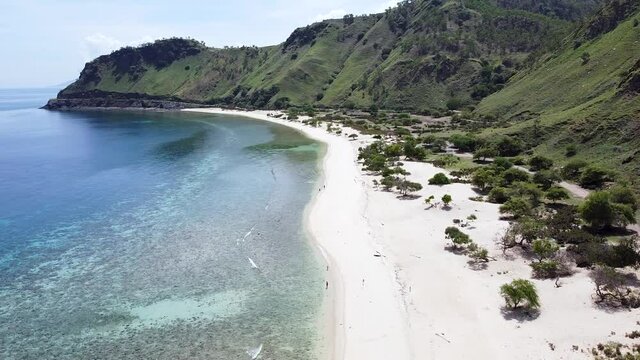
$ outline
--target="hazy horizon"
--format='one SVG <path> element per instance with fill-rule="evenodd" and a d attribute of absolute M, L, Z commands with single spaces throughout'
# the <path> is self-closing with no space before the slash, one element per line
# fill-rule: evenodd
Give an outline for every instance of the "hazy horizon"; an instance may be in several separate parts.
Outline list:
<path fill-rule="evenodd" d="M 264 46 L 279 44 L 296 28 L 322 19 L 339 18 L 348 13 L 356 15 L 380 12 L 396 4 L 398 0 L 331 0 L 320 2 L 308 0 L 277 0 L 266 3 L 255 0 L 242 0 L 231 3 L 213 3 L 195 0 L 178 4 L 164 0 L 153 2 L 147 0 L 137 1 L 133 4 L 120 0 L 110 2 L 66 0 L 57 1 L 49 0 L 8 0 L 0 16 L 0 40 L 5 46 L 5 56 L 0 59 L 0 89 L 19 88 L 57 87 L 76 79 L 86 62 L 124 46 L 140 44 L 162 38 L 175 37 L 188 37 L 201 41 L 212 47 L 235 46 Z"/>

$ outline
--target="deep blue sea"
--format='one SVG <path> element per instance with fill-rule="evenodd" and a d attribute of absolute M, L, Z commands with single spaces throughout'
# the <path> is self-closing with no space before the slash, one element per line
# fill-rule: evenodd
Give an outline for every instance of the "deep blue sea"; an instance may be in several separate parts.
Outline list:
<path fill-rule="evenodd" d="M 244 118 L 169 112 L 102 111 L 80 112 L 55 112 L 37 109 L 56 93 L 55 89 L 0 91 L 0 359 L 248 359 L 262 343 L 262 359 L 314 359 L 320 335 L 318 325 L 324 288 L 323 269 L 303 230 L 303 212 L 314 190 L 322 146 L 289 128 Z"/>

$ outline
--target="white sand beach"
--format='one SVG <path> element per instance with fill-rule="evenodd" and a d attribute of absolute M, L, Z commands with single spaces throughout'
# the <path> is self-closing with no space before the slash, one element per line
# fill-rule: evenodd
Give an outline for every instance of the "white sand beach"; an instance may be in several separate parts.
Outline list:
<path fill-rule="evenodd" d="M 413 200 L 399 199 L 397 194 L 376 189 L 372 183 L 373 178 L 361 171 L 357 160 L 357 148 L 373 140 L 363 135 L 351 142 L 346 136 L 356 131 L 344 128 L 342 136 L 327 133 L 324 127 L 315 128 L 301 123 L 269 117 L 267 111 L 244 112 L 215 109 L 190 109 L 186 111 L 240 115 L 290 126 L 327 145 L 321 188 L 308 209 L 308 228 L 328 263 L 330 319 L 327 340 L 331 345 L 327 355 L 332 359 L 365 360 L 382 359 L 591 359 L 590 348 L 610 340 L 632 343 L 624 334 L 638 329 L 639 312 L 623 310 L 612 312 L 597 309 L 592 302 L 593 285 L 586 272 L 579 270 L 574 276 L 560 280 L 558 288 L 552 280 L 535 280 L 542 305 L 538 318 L 514 318 L 502 309 L 504 301 L 499 294 L 499 286 L 516 278 L 530 278 L 530 268 L 526 260 L 518 256 L 506 260 L 493 241 L 509 224 L 499 219 L 498 205 L 468 200 L 477 194 L 467 184 L 453 184 L 440 187 L 427 185 L 427 180 L 438 172 L 447 172 L 425 163 L 404 162 L 410 174 L 407 179 L 422 183 L 421 198 Z M 465 219 L 473 213 L 479 219 L 465 229 L 475 242 L 487 248 L 494 261 L 489 262 L 486 269 L 478 269 L 468 263 L 468 258 L 445 250 L 444 229 L 456 219 Z M 439 208 L 427 209 L 423 199 L 433 194 L 439 200 L 445 193 L 453 196 L 453 204 L 450 210 Z"/>

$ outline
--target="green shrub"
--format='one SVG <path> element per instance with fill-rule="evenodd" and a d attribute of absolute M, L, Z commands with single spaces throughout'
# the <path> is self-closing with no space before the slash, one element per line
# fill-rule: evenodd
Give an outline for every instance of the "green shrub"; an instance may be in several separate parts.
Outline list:
<path fill-rule="evenodd" d="M 529 199 L 531 203 L 534 207 L 538 205 L 541 201 L 544 195 L 543 191 L 541 190 L 534 184 L 526 182 L 517 182 L 512 185 L 510 193 L 511 197 L 517 196 Z"/>
<path fill-rule="evenodd" d="M 418 191 L 422 189 L 423 188 L 421 184 L 419 183 L 409 181 L 404 179 L 401 179 L 396 182 L 396 186 L 397 188 L 403 196 L 407 196 L 410 193 Z"/>
<path fill-rule="evenodd" d="M 443 173 L 436 173 L 432 178 L 428 180 L 429 185 L 446 185 L 451 183 L 450 179 Z"/>
<path fill-rule="evenodd" d="M 539 263 L 552 257 L 556 254 L 559 249 L 559 247 L 556 242 L 550 239 L 537 239 L 532 242 L 532 250 L 537 258 Z"/>
<path fill-rule="evenodd" d="M 445 228 L 445 234 L 447 239 L 451 240 L 455 247 L 460 247 L 468 245 L 472 243 L 471 238 L 466 234 L 456 227 L 452 227 Z"/>
<path fill-rule="evenodd" d="M 553 165 L 553 161 L 550 159 L 543 156 L 538 155 L 531 158 L 528 163 L 532 171 L 546 170 L 551 168 Z"/>
<path fill-rule="evenodd" d="M 564 179 L 571 180 L 575 180 L 579 179 L 583 169 L 588 166 L 588 162 L 581 160 L 572 160 L 563 167 L 561 171 L 561 174 Z"/>
<path fill-rule="evenodd" d="M 525 216 L 530 215 L 532 211 L 532 206 L 529 200 L 520 197 L 513 197 L 500 206 L 499 211 L 504 214 L 504 213 L 511 214 L 515 219 Z"/>
<path fill-rule="evenodd" d="M 472 185 L 476 186 L 479 190 L 483 192 L 492 187 L 496 179 L 494 173 L 490 169 L 484 168 L 479 168 L 473 173 L 471 181 Z"/>
<path fill-rule="evenodd" d="M 546 190 L 550 189 L 552 185 L 556 183 L 561 181 L 560 177 L 555 171 L 551 170 L 541 170 L 533 175 L 533 182 L 539 185 L 542 189 Z"/>
<path fill-rule="evenodd" d="M 609 181 L 611 178 L 608 172 L 600 167 L 594 166 L 588 166 L 582 170 L 580 178 L 580 186 L 590 189 L 594 189 L 601 188 L 605 182 Z"/>
<path fill-rule="evenodd" d="M 501 187 L 495 187 L 489 192 L 488 197 L 489 202 L 500 204 L 502 204 L 508 201 L 510 197 L 508 191 L 508 189 Z"/>
<path fill-rule="evenodd" d="M 507 159 L 503 157 L 496 157 L 493 162 L 494 167 L 501 171 L 507 170 L 513 167 L 513 163 L 511 162 Z"/>
<path fill-rule="evenodd" d="M 470 135 L 464 135 L 456 134 L 451 136 L 449 140 L 450 140 L 453 145 L 460 151 L 465 152 L 473 152 L 476 148 L 478 142 L 476 138 Z"/>
<path fill-rule="evenodd" d="M 521 141 L 517 139 L 512 138 L 508 136 L 504 136 L 496 143 L 496 147 L 500 156 L 507 157 L 511 157 L 519 155 L 524 149 L 524 147 Z"/>
<path fill-rule="evenodd" d="M 584 221 L 596 228 L 607 228 L 613 225 L 624 226 L 635 222 L 634 212 L 630 205 L 613 202 L 610 193 L 605 191 L 599 191 L 590 194 L 585 201 L 580 207 L 580 213 Z"/>
<path fill-rule="evenodd" d="M 552 187 L 546 191 L 545 197 L 555 203 L 555 202 L 568 199 L 570 198 L 568 191 L 563 188 L 559 187 L 555 186 L 557 187 Z"/>
<path fill-rule="evenodd" d="M 611 201 L 615 203 L 627 205 L 631 208 L 634 212 L 638 210 L 638 200 L 634 192 L 629 188 L 623 185 L 618 184 L 608 190 L 611 197 Z"/>
<path fill-rule="evenodd" d="M 539 299 L 535 285 L 531 281 L 523 279 L 515 279 L 511 283 L 502 285 L 500 289 L 500 293 L 504 298 L 508 307 L 513 309 L 517 308 L 521 305 L 534 309 L 540 307 Z"/>
<path fill-rule="evenodd" d="M 515 168 L 510 168 L 501 174 L 502 179 L 501 183 L 505 186 L 509 186 L 515 182 L 527 182 L 531 180 L 529 174 L 522 170 Z"/>
<path fill-rule="evenodd" d="M 572 145 L 568 145 L 565 150 L 565 156 L 568 157 L 572 157 L 576 155 L 577 153 L 577 149 L 575 145 L 571 144 Z"/>

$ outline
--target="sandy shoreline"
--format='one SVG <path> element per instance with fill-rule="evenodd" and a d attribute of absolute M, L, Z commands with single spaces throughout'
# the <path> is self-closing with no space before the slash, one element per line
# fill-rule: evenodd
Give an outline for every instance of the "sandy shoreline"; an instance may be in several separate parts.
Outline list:
<path fill-rule="evenodd" d="M 516 278 L 530 278 L 530 267 L 524 258 L 505 259 L 494 244 L 495 237 L 509 224 L 499 218 L 498 205 L 468 200 L 476 195 L 468 184 L 454 184 L 441 187 L 428 185 L 426 180 L 438 172 L 446 172 L 429 164 L 406 162 L 405 167 L 411 174 L 407 179 L 422 183 L 421 198 L 416 200 L 399 200 L 396 194 L 375 189 L 371 177 L 361 171 L 357 161 L 357 148 L 371 141 L 370 137 L 361 135 L 357 141 L 349 141 L 346 135 L 356 132 L 346 128 L 341 136 L 327 133 L 323 127 L 316 128 L 297 122 L 268 117 L 266 111 L 245 112 L 216 109 L 188 109 L 192 111 L 244 116 L 269 121 L 298 129 L 308 136 L 327 145 L 323 168 L 323 190 L 318 193 L 307 208 L 306 225 L 329 266 L 328 318 L 326 338 L 329 358 L 354 360 L 393 359 L 590 359 L 590 347 L 610 340 L 631 343 L 623 334 L 638 329 L 639 313 L 626 311 L 607 312 L 595 308 L 591 300 L 593 286 L 585 271 L 560 281 L 562 287 L 556 288 L 553 280 L 535 280 L 542 303 L 541 314 L 535 319 L 515 318 L 501 311 L 504 302 L 498 292 L 499 286 Z M 473 213 L 479 219 L 465 230 L 479 245 L 485 246 L 496 260 L 489 263 L 486 269 L 478 269 L 468 264 L 468 258 L 445 250 L 444 228 L 453 225 L 453 219 L 465 219 Z M 452 210 L 426 209 L 423 198 L 433 194 L 437 200 L 446 193 L 453 196 Z"/>

